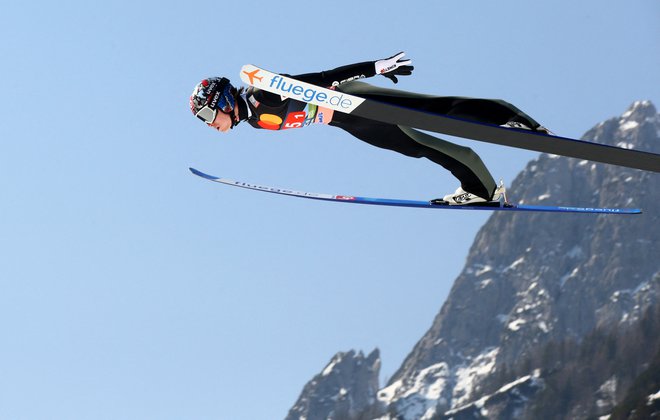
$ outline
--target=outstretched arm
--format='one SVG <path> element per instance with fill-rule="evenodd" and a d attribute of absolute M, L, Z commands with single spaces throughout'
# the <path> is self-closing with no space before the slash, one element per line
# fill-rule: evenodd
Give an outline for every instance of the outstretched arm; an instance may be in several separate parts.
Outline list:
<path fill-rule="evenodd" d="M 342 83 L 363 78 L 371 77 L 380 74 L 391 79 L 394 83 L 398 82 L 396 75 L 410 75 L 414 67 L 410 65 L 412 61 L 402 57 L 406 54 L 403 51 L 389 58 L 375 61 L 369 61 L 348 65 L 317 73 L 310 73 L 292 76 L 295 79 L 323 87 L 337 86 Z"/>

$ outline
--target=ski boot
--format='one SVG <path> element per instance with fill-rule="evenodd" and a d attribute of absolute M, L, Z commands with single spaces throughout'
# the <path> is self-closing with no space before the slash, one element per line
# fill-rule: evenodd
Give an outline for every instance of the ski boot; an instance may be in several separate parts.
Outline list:
<path fill-rule="evenodd" d="M 526 125 L 522 123 L 513 121 L 510 121 L 502 125 L 499 127 L 521 129 L 533 131 L 543 134 L 550 135 L 556 135 L 551 131 L 540 124 L 535 130 Z"/>
<path fill-rule="evenodd" d="M 449 205 L 472 206 L 487 206 L 492 207 L 507 206 L 506 191 L 503 181 L 501 181 L 499 186 L 497 186 L 490 200 L 485 199 L 468 192 L 459 187 L 454 193 L 446 195 L 441 199 L 434 199 L 430 201 L 431 204 L 436 205 Z"/>

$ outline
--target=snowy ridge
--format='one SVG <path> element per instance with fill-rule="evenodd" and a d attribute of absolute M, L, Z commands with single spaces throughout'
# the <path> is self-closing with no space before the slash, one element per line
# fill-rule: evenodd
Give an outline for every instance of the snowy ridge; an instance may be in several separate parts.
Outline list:
<path fill-rule="evenodd" d="M 476 412 L 484 418 L 488 418 L 491 413 L 488 407 L 496 404 L 509 397 L 512 393 L 516 399 L 512 404 L 521 405 L 525 403 L 530 395 L 543 386 L 543 382 L 540 378 L 540 371 L 536 370 L 532 374 L 520 378 L 503 386 L 494 393 L 480 398 L 477 400 L 450 410 L 444 413 L 444 417 L 450 417 L 457 416 L 463 412 Z M 514 408 L 510 411 L 514 411 L 510 418 L 517 418 L 521 410 Z M 527 387 L 527 391 L 522 389 Z"/>
<path fill-rule="evenodd" d="M 410 387 L 402 388 L 402 381 L 398 381 L 378 392 L 379 400 L 387 406 L 396 399 L 397 412 L 406 420 L 413 419 L 429 419 L 435 414 L 437 404 L 447 403 L 442 395 L 452 378 L 453 373 L 449 368 L 446 363 L 439 363 L 423 369 L 415 378 L 411 378 L 414 383 Z"/>
<path fill-rule="evenodd" d="M 456 382 L 453 391 L 452 407 L 458 406 L 470 401 L 474 394 L 475 388 L 479 381 L 491 373 L 494 369 L 499 348 L 486 349 L 482 354 L 475 358 L 473 362 L 466 366 L 459 366 L 456 370 Z"/>
<path fill-rule="evenodd" d="M 430 419 L 450 408 L 465 404 L 473 398 L 476 384 L 493 371 L 499 348 L 489 348 L 473 359 L 466 359 L 465 363 L 450 367 L 447 363 L 439 363 L 421 370 L 412 380 L 413 384 L 404 388 L 402 381 L 397 381 L 379 391 L 379 400 L 386 405 L 396 401 L 397 412 L 401 420 L 411 420 L 415 419 L 426 420 Z"/>

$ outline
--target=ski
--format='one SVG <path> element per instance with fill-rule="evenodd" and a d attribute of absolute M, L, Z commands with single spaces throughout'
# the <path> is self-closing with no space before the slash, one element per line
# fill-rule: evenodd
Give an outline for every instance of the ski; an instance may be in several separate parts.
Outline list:
<path fill-rule="evenodd" d="M 304 102 L 374 120 L 436 132 L 459 137 L 523 149 L 605 163 L 660 173 L 660 154 L 612 146 L 581 140 L 545 134 L 523 129 L 507 128 L 417 110 L 376 101 L 317 86 L 271 72 L 252 65 L 244 65 L 241 70 L 241 78 L 245 83 L 260 89 Z"/>
<path fill-rule="evenodd" d="M 543 206 L 518 204 L 488 203 L 488 205 L 456 206 L 432 204 L 428 201 L 381 198 L 361 197 L 346 195 L 337 195 L 306 192 L 242 182 L 210 175 L 193 168 L 189 168 L 192 173 L 204 179 L 223 184 L 253 190 L 288 196 L 317 200 L 346 203 L 385 206 L 451 210 L 481 210 L 498 211 L 574 213 L 621 214 L 639 214 L 643 212 L 639 209 L 631 208 L 599 208 L 556 206 Z"/>

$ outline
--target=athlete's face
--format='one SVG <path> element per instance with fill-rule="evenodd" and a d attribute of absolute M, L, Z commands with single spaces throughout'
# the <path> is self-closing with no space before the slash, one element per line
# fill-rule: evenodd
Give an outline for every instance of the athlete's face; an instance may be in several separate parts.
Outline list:
<path fill-rule="evenodd" d="M 214 120 L 213 123 L 207 125 L 221 132 L 226 132 L 230 130 L 232 126 L 231 116 L 222 112 L 218 111 Z"/>

